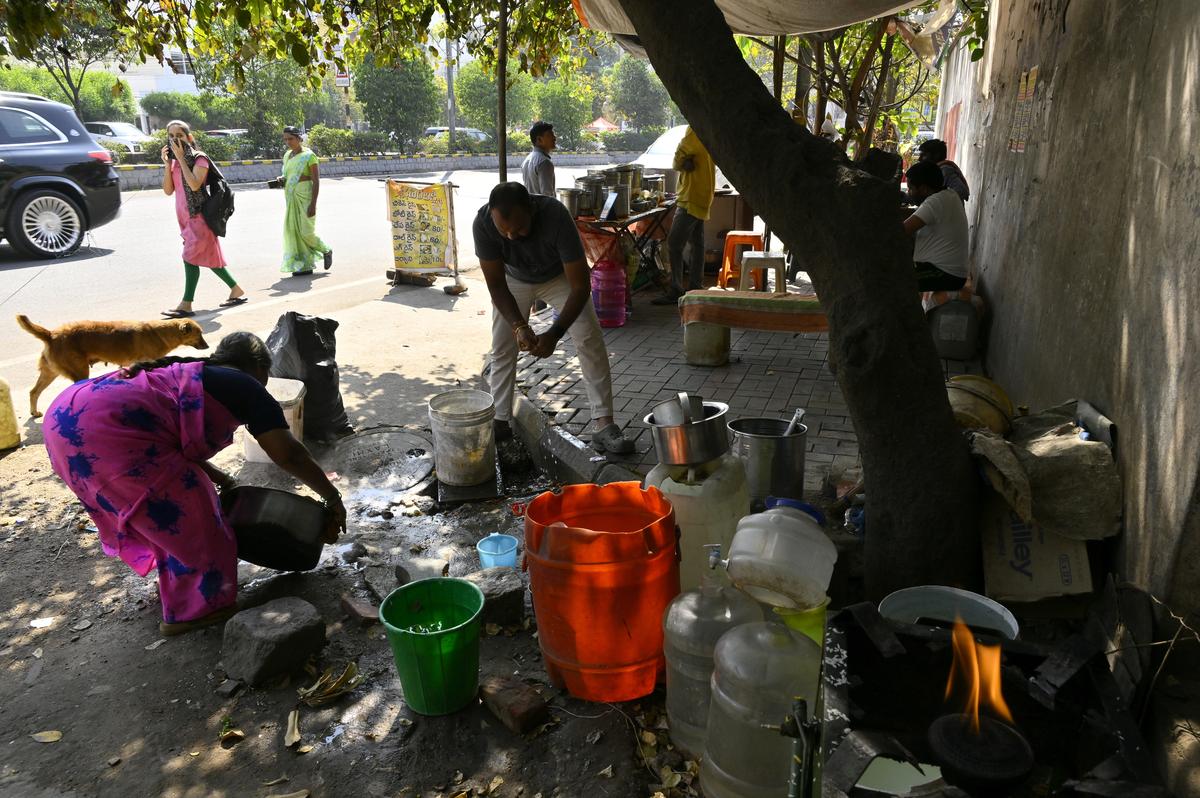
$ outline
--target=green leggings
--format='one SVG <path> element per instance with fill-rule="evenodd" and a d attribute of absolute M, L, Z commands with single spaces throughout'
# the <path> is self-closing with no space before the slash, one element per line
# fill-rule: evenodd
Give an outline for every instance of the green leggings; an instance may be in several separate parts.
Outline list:
<path fill-rule="evenodd" d="M 193 302 L 201 270 L 199 266 L 184 262 L 185 278 L 185 286 L 183 302 Z M 231 289 L 237 285 L 236 279 L 230 274 L 226 268 L 209 269 L 224 282 Z"/>

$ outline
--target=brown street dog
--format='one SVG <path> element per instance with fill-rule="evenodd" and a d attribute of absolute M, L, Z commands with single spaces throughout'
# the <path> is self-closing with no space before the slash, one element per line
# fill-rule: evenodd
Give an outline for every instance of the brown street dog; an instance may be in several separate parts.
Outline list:
<path fill-rule="evenodd" d="M 44 347 L 38 362 L 39 378 L 30 392 L 30 412 L 34 419 L 42 415 L 37 408 L 38 397 L 58 375 L 75 382 L 89 378 L 90 365 L 103 362 L 126 366 L 142 361 L 158 359 L 180 346 L 190 346 L 197 349 L 209 349 L 199 325 L 191 319 L 159 320 L 144 322 L 120 321 L 84 321 L 69 323 L 52 330 L 47 329 L 30 321 L 26 315 L 17 315 L 16 320 L 23 329 L 44 342 Z"/>

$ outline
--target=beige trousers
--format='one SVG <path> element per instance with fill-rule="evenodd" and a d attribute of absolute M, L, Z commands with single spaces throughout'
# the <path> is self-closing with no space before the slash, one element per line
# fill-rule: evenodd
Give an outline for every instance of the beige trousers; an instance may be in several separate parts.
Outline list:
<path fill-rule="evenodd" d="M 612 416 L 612 384 L 607 352 L 593 305 L 590 298 L 568 331 L 576 347 L 593 419 Z M 511 326 L 493 306 L 493 335 L 489 387 L 495 403 L 495 416 L 497 420 L 510 421 L 512 417 L 517 361 L 519 350 Z M 507 284 L 523 317 L 527 319 L 529 311 L 535 300 L 540 299 L 560 312 L 570 293 L 570 283 L 563 274 L 543 283 L 524 283 L 506 275 Z"/>

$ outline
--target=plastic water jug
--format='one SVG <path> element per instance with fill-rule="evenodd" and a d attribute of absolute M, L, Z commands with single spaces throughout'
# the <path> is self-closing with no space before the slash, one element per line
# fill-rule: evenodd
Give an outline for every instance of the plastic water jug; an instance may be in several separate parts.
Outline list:
<path fill-rule="evenodd" d="M 767 498 L 767 511 L 747 516 L 740 521 L 729 551 L 728 570 L 733 583 L 759 601 L 775 607 L 798 609 L 815 607 L 824 602 L 837 556 L 836 548 L 821 528 L 821 514 L 810 505 L 789 499 Z"/>
<path fill-rule="evenodd" d="M 671 502 L 680 531 L 680 589 L 689 590 L 699 587 L 707 570 L 706 544 L 719 544 L 723 551 L 728 551 L 739 520 L 749 512 L 750 496 L 743 462 L 732 454 L 727 454 L 696 467 L 657 465 L 645 478 L 644 485 L 659 488 Z"/>
<path fill-rule="evenodd" d="M 605 259 L 597 262 L 591 271 L 591 281 L 593 304 L 601 326 L 607 328 L 624 326 L 626 319 L 626 281 L 624 265 Z"/>
<path fill-rule="evenodd" d="M 20 445 L 21 440 L 14 409 L 9 384 L 0 378 L 0 450 L 14 448 Z"/>
<path fill-rule="evenodd" d="M 780 734 L 777 728 L 791 710 L 793 698 L 806 697 L 809 707 L 815 707 L 821 661 L 821 647 L 802 634 L 777 623 L 755 622 L 735 627 L 722 636 L 715 647 L 715 665 L 700 782 L 705 798 L 757 798 L 786 795 L 792 758 L 793 740 Z"/>
<path fill-rule="evenodd" d="M 538 622 L 538 640 L 546 670 L 552 683 L 585 700 L 607 702 L 629 701 L 650 694 L 664 671 L 662 618 L 669 603 L 679 594 L 676 530 L 673 508 L 660 491 L 631 481 L 604 485 L 580 484 L 541 494 L 528 504 L 525 515 L 525 565 L 529 572 L 534 611 Z"/>
<path fill-rule="evenodd" d="M 677 597 L 668 607 L 663 620 L 666 667 L 666 706 L 672 743 L 692 758 L 698 758 L 703 752 L 711 690 L 714 648 L 724 633 L 741 624 L 764 620 L 759 605 L 744 593 L 731 586 L 722 572 L 714 569 L 721 549 L 714 545 L 710 550 L 711 565 L 706 570 L 700 586 Z"/>

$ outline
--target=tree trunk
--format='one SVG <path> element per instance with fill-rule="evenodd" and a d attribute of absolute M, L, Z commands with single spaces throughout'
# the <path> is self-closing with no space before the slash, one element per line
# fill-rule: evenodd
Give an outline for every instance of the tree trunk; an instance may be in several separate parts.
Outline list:
<path fill-rule="evenodd" d="M 939 361 L 918 300 L 909 243 L 900 224 L 897 187 L 849 163 L 834 144 L 804 132 L 794 125 L 741 57 L 723 17 L 712 0 L 620 0 L 659 76 L 722 170 L 785 243 L 805 247 L 808 270 L 830 323 L 830 349 L 838 364 L 838 380 L 856 431 L 867 484 L 866 578 L 869 595 L 875 599 L 897 588 L 928 582 L 976 587 L 979 567 L 979 535 L 975 523 L 976 479 L 965 441 L 950 412 Z M 688 37 L 678 36 L 678 20 L 688 19 Z"/>
<path fill-rule="evenodd" d="M 798 37 L 798 43 L 796 73 L 796 81 L 794 101 L 796 107 L 794 118 L 798 116 L 806 130 L 808 130 L 808 118 L 809 94 L 812 83 L 810 70 L 812 66 L 812 53 L 803 37 Z M 823 120 L 818 120 L 818 126 L 814 133 L 819 131 L 819 123 Z"/>
<path fill-rule="evenodd" d="M 507 40 L 509 0 L 500 0 L 500 13 L 498 35 L 497 81 L 498 94 L 497 99 L 498 176 L 500 182 L 507 182 L 507 113 L 506 108 L 508 44 Z"/>
<path fill-rule="evenodd" d="M 815 127 L 812 133 L 819 136 L 826 117 L 829 98 L 829 94 L 827 82 L 824 43 L 816 40 L 813 47 L 816 76 L 817 99 L 815 117 Z"/>
<path fill-rule="evenodd" d="M 447 113 L 448 139 L 448 151 L 452 153 L 455 149 L 456 127 L 456 103 L 454 89 L 454 63 L 456 56 L 456 43 L 447 37 L 445 46 L 446 56 Z"/>
<path fill-rule="evenodd" d="M 773 54 L 773 95 L 778 103 L 782 104 L 784 70 L 786 53 L 786 36 L 776 36 L 773 40 L 774 47 Z"/>
<path fill-rule="evenodd" d="M 890 78 L 891 57 L 895 38 L 894 34 L 888 36 L 882 52 L 880 69 L 876 79 L 872 100 L 866 124 L 861 139 L 861 154 L 865 154 L 869 147 L 871 147 L 881 101 L 884 92 L 884 88 Z"/>

